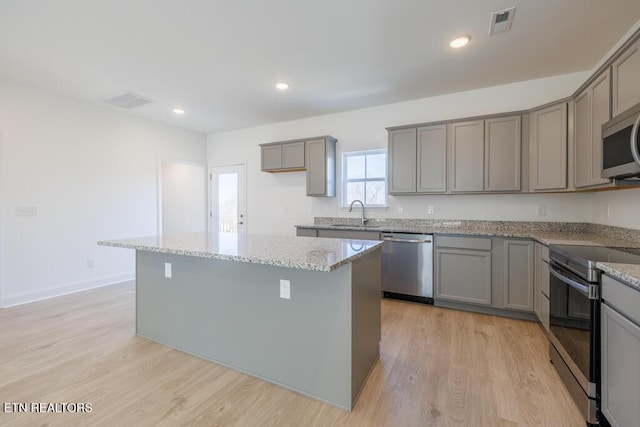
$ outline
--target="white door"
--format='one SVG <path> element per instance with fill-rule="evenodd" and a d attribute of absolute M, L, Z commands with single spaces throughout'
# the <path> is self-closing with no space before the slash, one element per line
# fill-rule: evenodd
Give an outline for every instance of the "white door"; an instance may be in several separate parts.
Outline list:
<path fill-rule="evenodd" d="M 198 163 L 163 160 L 160 163 L 160 234 L 167 235 L 191 232 L 205 232 L 207 227 L 206 214 L 206 166 Z"/>
<path fill-rule="evenodd" d="M 246 212 L 245 208 L 246 204 L 245 193 L 245 164 L 237 165 L 210 167 L 211 193 L 210 228 L 211 232 L 226 233 L 233 233 L 244 234 L 246 231 Z"/>

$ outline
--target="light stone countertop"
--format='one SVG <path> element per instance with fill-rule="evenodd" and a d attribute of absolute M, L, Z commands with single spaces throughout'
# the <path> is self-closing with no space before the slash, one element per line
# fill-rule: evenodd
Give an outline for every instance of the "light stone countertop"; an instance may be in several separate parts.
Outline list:
<path fill-rule="evenodd" d="M 627 283 L 640 291 L 640 265 L 613 263 L 600 262 L 595 265 L 596 267 L 604 272 L 608 275 L 614 278 Z"/>
<path fill-rule="evenodd" d="M 374 231 L 418 233 L 440 235 L 460 235 L 533 239 L 545 245 L 561 244 L 570 245 L 594 245 L 618 247 L 640 248 L 640 230 L 586 223 L 565 223 L 543 222 L 509 221 L 444 220 L 402 219 L 372 219 L 366 227 L 358 226 L 358 218 L 321 217 L 315 219 L 315 224 L 298 225 L 297 228 Z M 612 263 L 598 263 L 597 267 L 614 277 L 640 288 L 640 265 Z"/>
<path fill-rule="evenodd" d="M 592 245 L 640 248 L 640 240 L 617 229 L 613 232 L 603 232 L 598 229 L 594 230 L 584 227 L 584 224 L 564 223 L 509 222 L 503 221 L 435 221 L 431 224 L 427 221 L 403 220 L 392 220 L 388 223 L 374 220 L 370 225 L 363 226 L 347 223 L 339 225 L 320 223 L 297 225 L 296 228 L 318 229 L 349 230 L 416 233 L 442 235 L 460 235 L 533 239 L 545 245 L 559 244 L 574 245 Z"/>
<path fill-rule="evenodd" d="M 114 240 L 99 241 L 98 245 L 180 255 L 262 264 L 283 267 L 327 272 L 332 271 L 382 246 L 382 242 L 377 241 L 352 240 L 280 236 L 252 235 L 241 236 L 235 233 L 186 233 L 172 236 L 154 236 Z"/>

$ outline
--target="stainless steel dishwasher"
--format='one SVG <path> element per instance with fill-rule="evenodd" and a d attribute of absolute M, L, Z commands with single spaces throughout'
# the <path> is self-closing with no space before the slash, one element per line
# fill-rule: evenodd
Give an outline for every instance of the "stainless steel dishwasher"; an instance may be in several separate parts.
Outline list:
<path fill-rule="evenodd" d="M 433 236 L 426 234 L 400 233 L 385 233 L 381 234 L 384 242 L 382 252 L 382 290 L 384 298 L 394 298 L 433 304 Z"/>

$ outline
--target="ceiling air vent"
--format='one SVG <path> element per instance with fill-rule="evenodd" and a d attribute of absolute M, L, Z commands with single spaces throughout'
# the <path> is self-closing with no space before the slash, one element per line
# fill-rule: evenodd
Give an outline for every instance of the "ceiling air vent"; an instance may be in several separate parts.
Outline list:
<path fill-rule="evenodd" d="M 492 13 L 491 18 L 491 22 L 490 26 L 489 35 L 493 35 L 499 33 L 509 31 L 511 28 L 516 7 L 511 7 L 513 8 L 506 9 Z"/>
<path fill-rule="evenodd" d="M 147 104 L 154 102 L 156 102 L 152 100 L 129 92 L 122 91 L 104 98 L 101 100 L 105 103 L 117 107 L 125 109 L 131 109 Z"/>

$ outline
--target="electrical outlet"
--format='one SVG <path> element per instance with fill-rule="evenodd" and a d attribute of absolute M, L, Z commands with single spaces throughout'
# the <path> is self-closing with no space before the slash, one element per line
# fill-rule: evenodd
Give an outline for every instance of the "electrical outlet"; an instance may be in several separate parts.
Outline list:
<path fill-rule="evenodd" d="M 290 299 L 290 281 L 288 280 L 281 279 L 280 282 L 280 298 L 285 299 Z"/>
<path fill-rule="evenodd" d="M 428 206 L 427 207 L 427 214 L 431 215 L 434 214 L 434 206 L 430 205 Z"/>
<path fill-rule="evenodd" d="M 546 206 L 544 205 L 538 205 L 536 208 L 536 215 L 539 216 L 546 216 Z"/>
<path fill-rule="evenodd" d="M 172 276 L 172 267 L 171 263 L 165 263 L 165 277 L 167 278 L 171 278 Z"/>
<path fill-rule="evenodd" d="M 610 218 L 610 206 L 609 204 L 605 204 L 604 212 L 605 218 Z"/>
<path fill-rule="evenodd" d="M 37 216 L 38 212 L 37 207 L 31 206 L 20 206 L 16 208 L 16 216 L 24 217 L 28 217 Z"/>
<path fill-rule="evenodd" d="M 404 212 L 404 210 L 403 206 L 398 206 L 397 209 L 397 213 L 401 213 L 400 214 Z"/>
<path fill-rule="evenodd" d="M 87 258 L 86 262 L 86 266 L 89 268 L 91 268 L 95 267 L 95 259 L 91 258 Z"/>

